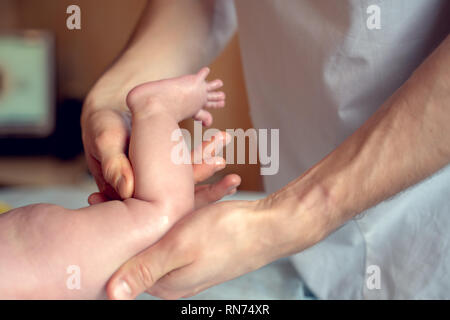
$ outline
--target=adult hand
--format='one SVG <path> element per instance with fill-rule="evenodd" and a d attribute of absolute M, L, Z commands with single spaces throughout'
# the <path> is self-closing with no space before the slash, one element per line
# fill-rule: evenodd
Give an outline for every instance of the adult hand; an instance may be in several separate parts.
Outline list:
<path fill-rule="evenodd" d="M 174 299 L 193 295 L 213 285 L 238 276 L 243 273 L 256 269 L 265 263 L 265 258 L 257 259 L 249 258 L 260 255 L 255 244 L 261 242 L 253 237 L 260 232 L 264 232 L 260 228 L 259 217 L 255 210 L 255 202 L 246 202 L 228 201 L 208 206 L 188 216 L 175 225 L 160 241 L 142 253 L 134 257 L 124 265 L 120 269 L 111 279 L 107 288 L 108 296 L 113 299 L 132 299 L 146 290 L 154 296 L 166 299 Z"/>
<path fill-rule="evenodd" d="M 134 178 L 131 163 L 126 155 L 128 146 L 130 131 L 130 116 L 129 112 L 111 108 L 104 108 L 82 118 L 83 140 L 88 166 L 94 177 L 100 192 L 92 194 L 88 200 L 91 205 L 113 199 L 125 199 L 132 196 L 134 188 Z M 209 203 L 219 200 L 225 195 L 234 193 L 241 180 L 239 176 L 230 174 L 214 184 L 198 185 L 195 189 L 195 207 L 199 208 Z M 193 168 L 195 183 L 204 181 L 226 166 L 225 160 L 220 157 L 214 157 L 214 161 L 204 161 L 200 164 L 193 164 Z M 206 150 L 209 145 L 213 144 L 222 147 L 230 141 L 225 132 L 221 132 L 210 141 L 204 142 L 202 148 L 192 151 L 192 157 L 201 150 Z"/>
<path fill-rule="evenodd" d="M 108 297 L 112 299 L 132 299 L 144 291 L 154 296 L 166 299 L 173 299 L 192 296 L 210 287 L 254 270 L 279 258 L 300 250 L 307 245 L 309 224 L 305 223 L 304 228 L 294 228 L 292 222 L 284 216 L 284 212 L 289 212 L 294 208 L 286 207 L 279 207 L 275 209 L 273 197 L 257 201 L 224 201 L 207 206 L 185 217 L 170 230 L 160 241 L 127 262 L 113 275 L 107 286 Z"/>
<path fill-rule="evenodd" d="M 134 188 L 134 178 L 131 164 L 126 155 L 129 142 L 130 128 L 130 116 L 129 112 L 113 108 L 103 108 L 87 113 L 83 114 L 81 122 L 82 130 L 82 137 L 87 164 L 89 169 L 93 175 L 99 189 L 99 193 L 89 199 L 90 204 L 97 202 L 101 199 L 126 199 L 132 196 Z"/>

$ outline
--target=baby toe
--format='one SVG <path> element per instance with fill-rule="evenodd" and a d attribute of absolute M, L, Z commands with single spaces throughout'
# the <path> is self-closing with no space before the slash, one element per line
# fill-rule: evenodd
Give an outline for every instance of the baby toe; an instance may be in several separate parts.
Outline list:
<path fill-rule="evenodd" d="M 207 67 L 203 67 L 197 74 L 197 77 L 201 80 L 205 80 L 208 75 L 209 75 L 210 71 L 211 70 Z"/>
<path fill-rule="evenodd" d="M 221 108 L 225 106 L 225 101 L 223 100 L 219 101 L 208 101 L 205 106 L 207 108 Z"/>
<path fill-rule="evenodd" d="M 219 92 L 209 92 L 207 97 L 208 99 L 208 101 L 218 101 L 225 100 L 225 93 L 221 91 Z"/>
<path fill-rule="evenodd" d="M 209 126 L 211 125 L 213 121 L 213 117 L 210 112 L 207 111 L 202 109 L 203 110 L 200 110 L 195 114 L 193 118 L 196 120 L 201 121 L 204 126 Z"/>
<path fill-rule="evenodd" d="M 218 79 L 212 81 L 207 83 L 207 87 L 208 91 L 211 91 L 216 90 L 222 87 L 223 85 L 223 84 L 222 80 Z"/>

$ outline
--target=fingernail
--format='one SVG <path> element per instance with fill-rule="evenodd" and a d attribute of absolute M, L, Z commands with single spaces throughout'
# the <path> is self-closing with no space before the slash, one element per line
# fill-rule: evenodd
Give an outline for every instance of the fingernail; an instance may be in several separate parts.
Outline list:
<path fill-rule="evenodd" d="M 226 165 L 225 161 L 221 160 L 217 161 L 215 163 L 216 168 L 215 166 L 215 172 L 219 171 L 225 168 L 226 166 Z"/>
<path fill-rule="evenodd" d="M 125 176 L 121 176 L 116 187 L 116 190 L 121 197 L 123 198 L 127 198 L 133 196 L 130 194 L 129 187 L 129 183 Z"/>
<path fill-rule="evenodd" d="M 126 281 L 122 280 L 118 283 L 118 284 L 116 288 L 115 287 L 114 292 L 113 294 L 115 299 L 122 300 L 130 299 L 131 297 L 132 291 L 130 287 Z"/>

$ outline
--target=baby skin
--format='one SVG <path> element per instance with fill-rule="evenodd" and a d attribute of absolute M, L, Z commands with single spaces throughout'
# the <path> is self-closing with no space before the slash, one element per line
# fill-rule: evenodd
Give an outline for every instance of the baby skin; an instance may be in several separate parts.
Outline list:
<path fill-rule="evenodd" d="M 182 217 L 194 209 L 194 182 L 191 164 L 176 164 L 171 158 L 172 148 L 179 142 L 171 141 L 172 133 L 179 128 L 178 122 L 191 116 L 209 125 L 212 119 L 206 108 L 224 107 L 224 93 L 217 91 L 223 84 L 220 80 L 206 82 L 209 68 L 203 68 L 197 74 L 141 84 L 128 94 L 127 103 L 132 115 L 132 132 L 130 141 L 129 156 L 135 176 L 135 192 L 133 198 L 122 201 L 111 201 L 76 210 L 71 210 L 48 204 L 36 204 L 12 210 L 0 216 L 0 299 L 83 299 L 106 298 L 105 286 L 109 278 L 125 261 L 156 242 Z M 80 275 L 79 288 L 70 284 L 74 274 Z"/>

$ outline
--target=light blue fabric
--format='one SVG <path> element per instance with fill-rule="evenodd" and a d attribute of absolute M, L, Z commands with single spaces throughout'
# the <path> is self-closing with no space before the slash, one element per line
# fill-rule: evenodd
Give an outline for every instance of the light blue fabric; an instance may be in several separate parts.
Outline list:
<path fill-rule="evenodd" d="M 305 300 L 314 298 L 300 279 L 292 263 L 289 259 L 282 259 L 260 269 L 237 278 L 208 289 L 189 299 L 204 300 L 275 300 L 279 299 L 292 300 Z M 137 298 L 150 300 L 157 299 L 147 294 L 143 294 Z"/>

